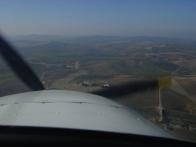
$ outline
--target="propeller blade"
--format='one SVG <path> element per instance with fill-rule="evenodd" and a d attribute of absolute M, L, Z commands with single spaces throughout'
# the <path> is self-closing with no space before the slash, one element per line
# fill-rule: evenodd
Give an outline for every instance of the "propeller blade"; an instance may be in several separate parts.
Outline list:
<path fill-rule="evenodd" d="M 14 49 L 11 45 L 9 45 L 0 35 L 0 53 L 6 62 L 11 68 L 16 75 L 31 89 L 34 90 L 42 90 L 45 88 L 39 79 L 30 67 L 23 59 Z"/>
<path fill-rule="evenodd" d="M 128 83 L 118 85 L 109 87 L 107 88 L 92 92 L 92 94 L 94 94 L 110 98 L 115 98 L 128 95 L 129 94 L 131 94 L 144 91 L 150 89 L 158 88 L 159 84 L 158 85 L 158 80 L 148 80 L 144 81 L 136 81 Z"/>

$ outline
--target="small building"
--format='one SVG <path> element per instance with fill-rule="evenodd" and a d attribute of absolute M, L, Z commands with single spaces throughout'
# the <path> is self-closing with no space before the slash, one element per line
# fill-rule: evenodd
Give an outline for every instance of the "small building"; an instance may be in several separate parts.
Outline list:
<path fill-rule="evenodd" d="M 75 70 L 78 70 L 79 68 L 79 62 L 75 62 L 74 66 Z"/>
<path fill-rule="evenodd" d="M 73 69 L 73 66 L 70 65 L 66 65 L 66 69 Z"/>
<path fill-rule="evenodd" d="M 110 84 L 106 83 L 104 84 L 103 85 L 104 88 L 109 88 L 110 86 Z"/>
<path fill-rule="evenodd" d="M 82 85 L 87 87 L 92 85 L 91 84 L 89 81 L 84 81 L 83 80 Z"/>

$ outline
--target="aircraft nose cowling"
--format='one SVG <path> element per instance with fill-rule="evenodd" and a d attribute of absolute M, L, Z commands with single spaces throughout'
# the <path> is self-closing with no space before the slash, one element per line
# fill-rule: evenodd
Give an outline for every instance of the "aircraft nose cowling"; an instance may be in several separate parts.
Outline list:
<path fill-rule="evenodd" d="M 150 122 L 146 120 L 133 110 L 131 110 L 115 102 L 100 96 L 79 92 L 63 90 L 45 90 L 41 91 L 30 92 L 1 97 L 0 102 L 0 125 L 23 126 L 47 127 L 80 129 L 101 131 L 105 131 L 123 133 L 127 133 L 161 137 L 172 138 L 172 136 L 160 128 Z"/>

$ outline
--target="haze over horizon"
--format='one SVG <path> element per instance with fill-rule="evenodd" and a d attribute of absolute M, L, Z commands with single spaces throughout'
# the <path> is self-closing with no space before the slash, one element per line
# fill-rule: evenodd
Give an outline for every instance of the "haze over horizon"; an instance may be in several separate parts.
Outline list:
<path fill-rule="evenodd" d="M 48 0 L 14 0 L 16 1 L 8 0 L 1 0 L 0 5 L 0 17 L 1 21 L 0 26 L 0 31 L 9 36 L 26 35 L 36 34 L 72 36 L 92 36 L 96 35 L 113 36 L 154 36 L 167 37 L 190 38 L 196 38 L 196 1 L 194 0 L 152 0 L 112 0 L 79 0 L 75 1 L 71 0 L 60 1 Z"/>

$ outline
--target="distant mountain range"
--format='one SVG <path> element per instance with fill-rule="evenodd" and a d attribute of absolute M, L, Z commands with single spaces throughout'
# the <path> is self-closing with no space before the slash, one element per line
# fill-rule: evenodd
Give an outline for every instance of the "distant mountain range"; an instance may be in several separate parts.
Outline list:
<path fill-rule="evenodd" d="M 11 36 L 10 40 L 15 43 L 23 42 L 21 43 L 28 42 L 26 43 L 37 42 L 41 42 L 46 43 L 52 41 L 61 41 L 69 43 L 75 43 L 90 44 L 106 43 L 123 42 L 138 42 L 142 41 L 153 42 L 169 42 L 178 43 L 185 42 L 189 43 L 192 42 L 196 42 L 196 39 L 191 39 L 193 40 L 187 39 L 174 38 L 158 37 L 140 36 L 131 37 L 125 36 L 98 36 L 100 35 L 94 36 L 86 36 L 72 37 L 53 35 L 37 35 L 33 34 L 35 35 L 24 35 L 12 37 Z"/>

